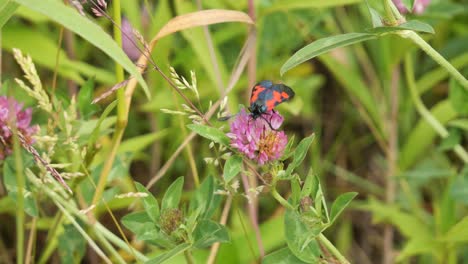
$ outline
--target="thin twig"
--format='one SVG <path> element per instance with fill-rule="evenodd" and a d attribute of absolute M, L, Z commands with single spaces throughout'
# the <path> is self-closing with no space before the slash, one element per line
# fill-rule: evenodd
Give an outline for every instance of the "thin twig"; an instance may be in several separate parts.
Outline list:
<path fill-rule="evenodd" d="M 29 236 L 27 246 L 26 253 L 26 257 L 25 262 L 26 264 L 31 263 L 32 263 L 32 259 L 36 258 L 35 257 L 34 246 L 36 239 L 36 231 L 37 217 L 33 217 L 31 223 Z"/>

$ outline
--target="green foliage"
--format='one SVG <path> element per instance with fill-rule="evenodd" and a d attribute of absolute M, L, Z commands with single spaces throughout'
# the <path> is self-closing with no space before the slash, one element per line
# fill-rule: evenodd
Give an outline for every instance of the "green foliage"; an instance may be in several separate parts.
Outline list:
<path fill-rule="evenodd" d="M 16 174 L 15 157 L 8 157 L 3 164 L 3 181 L 6 188 L 8 192 L 8 196 L 16 203 L 18 192 Z M 38 211 L 37 202 L 34 196 L 31 195 L 31 192 L 28 183 L 23 191 L 24 203 L 24 211 L 28 214 L 33 217 L 37 217 L 39 213 Z M 26 169 L 32 165 L 32 160 L 22 151 L 22 159 L 23 165 Z"/>
<path fill-rule="evenodd" d="M 137 79 L 148 97 L 149 97 L 149 88 L 136 67 L 118 46 L 102 29 L 63 3 L 51 0 L 46 0 L 38 2 L 31 0 L 14 0 L 18 3 L 47 16 L 51 19 L 66 27 L 90 42 L 107 54 L 126 69 L 133 77 Z M 54 12 L 50 12 L 50 10 L 54 10 Z"/>
<path fill-rule="evenodd" d="M 242 157 L 237 155 L 236 155 L 229 157 L 226 161 L 224 168 L 223 177 L 227 184 L 228 183 L 242 170 Z"/>
<path fill-rule="evenodd" d="M 468 261 L 467 246 L 468 169 L 466 151 L 468 124 L 466 17 L 461 1 L 432 1 L 423 14 L 405 14 L 405 19 L 385 9 L 381 0 L 279 1 L 253 1 L 253 7 L 246 1 L 203 1 L 202 9 L 238 11 L 249 27 L 240 27 L 236 24 L 213 22 L 213 16 L 200 16 L 198 5 L 189 1 L 108 1 L 107 14 L 119 11 L 140 33 L 126 33 L 142 48 L 152 47 L 150 59 L 171 79 L 169 65 L 181 76 L 195 75 L 197 91 L 177 90 L 149 64 L 145 69 L 131 61 L 110 35 L 112 24 L 106 17 L 93 17 L 90 4 L 84 4 L 84 17 L 70 4 L 53 0 L 0 0 L 1 46 L 5 55 L 0 94 L 10 96 L 33 108 L 32 124 L 40 124 L 40 130 L 31 145 L 37 152 L 22 150 L 21 155 L 25 181 L 22 206 L 18 194 L 17 164 L 0 140 L 0 156 L 9 156 L 1 161 L 0 214 L 25 225 L 27 233 L 3 228 L 1 238 L 16 238 L 2 241 L 9 259 L 23 259 L 21 246 L 32 245 L 32 262 L 47 263 L 56 255 L 65 263 L 81 263 L 86 249 L 93 250 L 104 262 L 179 263 L 206 263 L 214 243 L 221 242 L 215 263 L 349 263 L 379 263 L 391 253 L 395 263 L 464 263 Z M 283 82 L 294 89 L 297 98 L 275 108 L 286 118 L 282 128 L 290 138 L 280 159 L 260 166 L 232 147 L 227 134 L 229 122 L 219 122 L 214 119 L 226 111 L 235 116 L 242 104 L 246 105 L 252 82 L 266 79 Z M 35 66 L 44 98 L 51 110 L 46 111 L 13 80 L 22 76 L 10 53 L 14 47 L 31 56 L 28 67 Z M 110 95 L 97 104 L 90 103 L 117 82 L 114 71 L 117 62 L 144 88 L 133 93 L 133 87 L 120 87 L 129 103 L 126 109 Z M 376 236 L 383 225 L 394 228 L 393 252 L 365 250 L 384 249 L 385 234 Z M 48 171 L 55 167 L 74 191 L 70 195 L 54 181 Z M 93 203 L 101 173 L 107 180 L 102 197 Z M 211 107 L 228 96 L 227 104 L 219 110 Z M 372 223 L 360 213 L 347 214 L 358 209 L 372 216 Z M 173 33 L 154 40 L 161 28 Z M 166 108 L 185 115 L 159 114 Z M 152 192 L 137 182 L 149 180 Z M 402 0 L 410 11 L 415 0 Z M 192 19 L 179 20 L 175 15 L 190 15 Z M 253 25 L 245 9 L 256 15 Z M 123 233 L 116 232 L 116 224 L 125 226 Z M 38 238 L 48 237 L 29 241 L 28 231 Z M 391 194 L 396 198 L 390 202 L 383 194 Z M 357 254 L 350 254 L 356 248 L 365 249 Z M 204 138 L 192 137 L 186 141 L 191 132 Z M 408 71 L 408 58 L 415 61 Z M 359 238 L 373 236 L 372 241 Z M 28 216 L 21 220 L 23 210 Z"/>
<path fill-rule="evenodd" d="M 303 264 L 308 262 L 304 262 L 295 256 L 288 247 L 281 249 L 272 253 L 267 255 L 262 261 L 262 264 Z"/>
<path fill-rule="evenodd" d="M 66 263 L 80 263 L 85 253 L 85 248 L 86 242 L 76 228 L 72 224 L 68 224 L 63 226 L 63 232 L 58 238 L 58 250 L 61 262 Z"/>
<path fill-rule="evenodd" d="M 82 117 L 87 120 L 88 119 L 89 119 L 92 114 L 96 113 L 98 109 L 97 105 L 91 103 L 93 99 L 94 81 L 93 79 L 90 79 L 81 87 L 77 97 L 78 108 Z"/>
<path fill-rule="evenodd" d="M 226 146 L 229 145 L 229 138 L 221 131 L 212 127 L 207 126 L 203 125 L 193 124 L 188 124 L 187 127 L 201 136 L 206 138 L 212 141 Z"/>

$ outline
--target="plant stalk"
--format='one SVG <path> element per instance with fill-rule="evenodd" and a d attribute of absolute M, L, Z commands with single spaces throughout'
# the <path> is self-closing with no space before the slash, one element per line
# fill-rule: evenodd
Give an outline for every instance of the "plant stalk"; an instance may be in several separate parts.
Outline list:
<path fill-rule="evenodd" d="M 326 247 L 328 251 L 330 251 L 337 260 L 342 264 L 350 264 L 350 263 L 326 237 L 321 233 L 318 237 L 318 239 L 322 244 L 322 245 Z"/>
<path fill-rule="evenodd" d="M 185 249 L 184 254 L 187 264 L 195 264 L 195 261 L 191 252 L 189 251 L 191 250 L 186 250 Z"/>
<path fill-rule="evenodd" d="M 127 109 L 130 107 L 125 99 L 125 89 L 123 88 L 117 90 L 117 117 L 116 130 L 113 136 L 111 150 L 105 163 L 102 171 L 100 175 L 98 184 L 92 202 L 93 205 L 97 205 L 97 203 L 101 198 L 107 182 L 108 176 L 111 170 L 114 161 L 117 154 L 117 150 L 121 142 L 128 120 L 128 113 Z M 120 29 L 121 27 L 121 7 L 120 0 L 115 0 L 111 3 L 113 4 L 114 38 L 119 47 L 122 48 L 122 33 Z M 116 78 L 118 83 L 124 81 L 124 74 L 122 66 L 116 62 L 115 69 Z"/>
<path fill-rule="evenodd" d="M 407 38 L 411 40 L 423 50 L 428 55 L 441 66 L 446 69 L 449 74 L 454 78 L 468 91 L 468 80 L 449 62 L 433 48 L 423 39 L 419 35 L 413 31 L 406 31 L 400 32 L 400 36 Z"/>
<path fill-rule="evenodd" d="M 24 225 L 25 221 L 24 202 L 24 193 L 25 183 L 20 143 L 18 138 L 17 121 L 14 109 L 12 103 L 8 105 L 9 110 L 8 125 L 12 133 L 13 142 L 13 146 L 15 169 L 16 181 L 17 185 L 16 204 L 16 262 L 19 264 L 24 264 L 24 242 L 25 230 Z"/>
<path fill-rule="evenodd" d="M 274 198 L 282 205 L 286 208 L 291 210 L 295 210 L 295 208 L 279 194 L 276 189 L 276 186 L 275 186 L 271 189 L 271 193 Z"/>
<path fill-rule="evenodd" d="M 419 96 L 419 94 L 415 84 L 412 58 L 410 54 L 405 55 L 405 70 L 408 87 L 414 104 L 416 108 L 419 113 L 434 130 L 443 138 L 449 137 L 449 133 L 447 130 L 431 113 L 425 106 Z M 457 155 L 464 163 L 468 163 L 468 154 L 464 148 L 459 144 L 454 147 L 454 151 Z"/>

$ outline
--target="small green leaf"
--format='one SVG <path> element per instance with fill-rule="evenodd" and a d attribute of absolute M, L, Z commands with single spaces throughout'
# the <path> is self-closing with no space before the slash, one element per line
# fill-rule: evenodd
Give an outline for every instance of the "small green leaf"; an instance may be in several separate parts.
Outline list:
<path fill-rule="evenodd" d="M 143 197 L 143 205 L 145 209 L 146 212 L 151 220 L 155 223 L 156 223 L 156 221 L 159 217 L 159 206 L 157 201 L 155 197 L 141 184 L 137 182 L 135 182 L 136 189 L 140 192 L 146 193 L 148 195 L 147 197 Z"/>
<path fill-rule="evenodd" d="M 460 83 L 453 79 L 451 79 L 449 85 L 450 90 L 449 95 L 449 99 L 451 103 L 451 104 L 456 111 L 462 115 L 468 115 L 468 89 L 464 89 Z"/>
<path fill-rule="evenodd" d="M 450 196 L 455 200 L 461 203 L 461 204 L 468 205 L 468 166 L 467 164 L 457 177 L 452 185 L 450 189 Z"/>
<path fill-rule="evenodd" d="M 290 199 L 293 206 L 296 207 L 299 203 L 301 196 L 301 190 L 299 180 L 298 178 L 295 178 L 290 181 L 291 187 L 291 194 Z"/>
<path fill-rule="evenodd" d="M 206 138 L 217 143 L 219 143 L 223 145 L 228 146 L 230 141 L 228 137 L 221 131 L 220 130 L 215 128 L 197 124 L 190 124 L 186 126 L 188 127 L 188 128 L 201 136 Z"/>
<path fill-rule="evenodd" d="M 286 61 L 281 68 L 280 73 L 282 75 L 289 70 L 302 63 L 313 58 L 329 51 L 333 49 L 346 46 L 360 42 L 365 41 L 376 38 L 377 36 L 376 34 L 364 33 L 348 33 L 324 38 L 317 40 L 306 46 L 302 48 Z"/>
<path fill-rule="evenodd" d="M 292 148 L 294 144 L 295 139 L 295 135 L 292 135 L 288 140 L 287 144 L 283 153 L 282 160 L 288 159 L 292 154 L 293 156 L 294 151 L 292 151 Z"/>
<path fill-rule="evenodd" d="M 5 159 L 3 166 L 3 179 L 4 185 L 8 192 L 8 197 L 9 195 L 16 204 L 17 200 L 18 190 L 16 175 L 16 169 L 15 160 L 14 156 L 10 156 Z M 31 191 L 29 190 L 28 181 L 26 181 L 26 184 L 23 190 L 24 204 L 24 211 L 29 215 L 33 217 L 37 217 L 39 216 L 37 204 L 35 196 L 31 194 Z M 28 168 L 32 162 L 32 158 L 22 151 L 21 156 L 22 164 L 24 168 Z M 32 173 L 31 171 L 28 172 Z"/>
<path fill-rule="evenodd" d="M 264 264 L 307 264 L 307 262 L 304 262 L 297 258 L 291 251 L 288 247 L 286 247 L 269 254 L 264 257 L 261 263 Z"/>
<path fill-rule="evenodd" d="M 209 176 L 205 178 L 205 179 L 192 197 L 191 202 L 190 200 L 189 212 L 193 212 L 199 208 L 202 218 L 204 218 L 208 209 L 211 205 L 213 201 L 214 191 L 214 180 L 212 176 Z"/>
<path fill-rule="evenodd" d="M 82 117 L 87 120 L 93 114 L 97 112 L 98 108 L 99 107 L 95 104 L 91 103 L 93 99 L 94 93 L 93 95 L 94 85 L 94 80 L 95 79 L 91 78 L 80 88 L 77 98 L 78 108 Z"/>
<path fill-rule="evenodd" d="M 286 241 L 291 252 L 298 258 L 302 261 L 309 263 L 318 263 L 321 255 L 321 250 L 319 245 L 315 239 L 314 235 L 309 232 L 310 230 L 308 226 L 302 221 L 301 216 L 298 212 L 291 210 L 286 210 L 285 217 L 285 233 Z"/>
<path fill-rule="evenodd" d="M 434 34 L 435 32 L 433 28 L 428 24 L 417 20 L 412 20 L 410 21 L 409 21 L 399 25 L 397 28 L 403 29 L 416 31 Z"/>
<path fill-rule="evenodd" d="M 223 173 L 223 177 L 226 183 L 229 183 L 242 169 L 242 157 L 238 156 L 239 155 L 235 155 L 228 158 L 225 164 Z"/>
<path fill-rule="evenodd" d="M 373 8 L 372 8 L 367 2 L 369 10 L 371 16 L 373 28 L 381 27 L 383 26 L 382 19 L 378 11 Z"/>
<path fill-rule="evenodd" d="M 312 168 L 310 168 L 309 172 L 306 178 L 303 186 L 301 192 L 301 198 L 310 196 L 315 197 L 316 193 L 318 189 L 319 182 L 317 177 L 314 174 Z"/>
<path fill-rule="evenodd" d="M 438 145 L 438 150 L 443 151 L 447 151 L 452 149 L 461 142 L 462 138 L 462 134 L 460 130 L 458 129 L 450 129 L 449 131 L 449 135 L 441 140 L 441 142 L 439 146 Z"/>
<path fill-rule="evenodd" d="M 207 247 L 217 242 L 221 242 L 222 243 L 231 241 L 226 227 L 215 222 L 210 220 L 201 220 L 197 225 L 193 233 L 194 239 L 194 247 L 201 248 Z"/>
<path fill-rule="evenodd" d="M 117 101 L 114 101 L 108 105 L 100 116 L 95 128 L 93 130 L 90 137 L 89 137 L 87 145 L 88 149 L 88 150 L 94 148 L 94 143 L 98 140 L 100 133 L 101 129 L 101 125 L 107 117 L 110 114 L 117 104 Z"/>
<path fill-rule="evenodd" d="M 145 211 L 136 212 L 125 215 L 121 220 L 122 224 L 136 235 L 138 240 L 151 240 L 156 238 L 158 233 L 158 229 L 151 219 Z"/>
<path fill-rule="evenodd" d="M 169 187 L 165 193 L 162 202 L 162 206 L 161 210 L 163 211 L 170 208 L 178 208 L 178 203 L 179 205 L 181 195 L 182 193 L 184 181 L 184 177 L 180 176 L 182 177 L 177 178 Z"/>
<path fill-rule="evenodd" d="M 331 218 L 330 224 L 332 224 L 341 213 L 346 207 L 354 198 L 358 193 L 354 192 L 350 192 L 342 194 L 332 203 L 330 218 Z"/>
<path fill-rule="evenodd" d="M 434 34 L 435 32 L 433 28 L 428 24 L 416 20 L 412 20 L 407 22 L 406 22 L 397 26 L 386 26 L 376 27 L 372 29 L 369 30 L 368 33 L 372 33 L 382 35 L 382 34 L 394 32 L 402 30 L 410 30 Z"/>
<path fill-rule="evenodd" d="M 160 264 L 165 262 L 182 253 L 190 248 L 192 246 L 188 243 L 183 243 L 166 252 L 162 254 L 161 254 L 155 258 L 148 260 L 150 261 L 144 262 L 147 264 Z"/>
<path fill-rule="evenodd" d="M 58 238 L 58 246 L 57 246 L 61 264 L 62 263 L 80 263 L 84 255 L 86 247 L 85 248 L 86 242 L 83 237 L 77 229 L 71 224 L 64 224 L 63 227 L 63 231 Z"/>
<path fill-rule="evenodd" d="M 293 156 L 293 160 L 286 170 L 286 175 L 290 175 L 293 171 L 296 168 L 301 164 L 305 157 L 309 149 L 309 148 L 315 137 L 314 133 L 312 135 L 303 139 L 297 146 Z"/>

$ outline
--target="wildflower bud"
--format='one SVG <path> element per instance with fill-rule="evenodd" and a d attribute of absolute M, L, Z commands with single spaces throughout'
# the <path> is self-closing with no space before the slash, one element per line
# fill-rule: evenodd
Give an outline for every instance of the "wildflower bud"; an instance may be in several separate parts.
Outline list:
<path fill-rule="evenodd" d="M 182 211 L 177 208 L 169 208 L 162 212 L 160 218 L 160 224 L 161 228 L 166 234 L 171 235 L 182 223 L 183 218 L 183 214 Z"/>
<path fill-rule="evenodd" d="M 132 61 L 137 61 L 140 56 L 140 51 L 136 45 L 137 41 L 133 32 L 133 28 L 129 20 L 125 18 L 122 19 L 121 29 L 123 34 L 122 39 L 122 47 L 124 51 L 127 55 Z"/>
<path fill-rule="evenodd" d="M 418 14 L 422 14 L 430 3 L 430 0 L 415 0 L 412 8 L 411 13 Z M 393 2 L 399 11 L 399 12 L 403 14 L 410 13 L 410 12 L 405 5 L 402 0 L 393 0 Z"/>
<path fill-rule="evenodd" d="M 300 204 L 302 211 L 309 211 L 311 206 L 313 205 L 313 200 L 308 196 L 301 198 Z"/>

